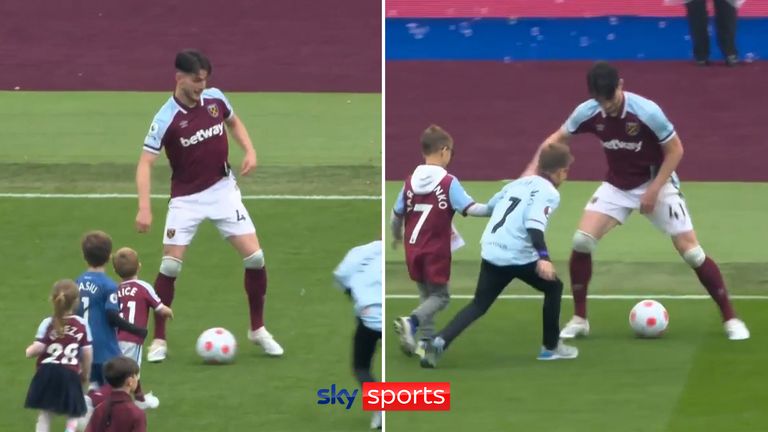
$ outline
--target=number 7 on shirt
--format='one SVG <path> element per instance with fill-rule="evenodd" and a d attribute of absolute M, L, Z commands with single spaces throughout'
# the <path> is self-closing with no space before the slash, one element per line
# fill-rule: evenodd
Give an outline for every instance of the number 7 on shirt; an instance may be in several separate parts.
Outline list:
<path fill-rule="evenodd" d="M 415 204 L 413 210 L 415 212 L 420 212 L 422 213 L 416 225 L 415 226 L 409 241 L 410 244 L 415 244 L 421 229 L 429 214 L 433 207 L 433 205 L 429 204 Z"/>

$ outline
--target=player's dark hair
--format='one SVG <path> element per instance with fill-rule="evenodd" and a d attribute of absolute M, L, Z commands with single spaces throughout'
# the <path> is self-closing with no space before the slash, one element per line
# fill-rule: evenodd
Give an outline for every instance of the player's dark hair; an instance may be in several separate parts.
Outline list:
<path fill-rule="evenodd" d="M 606 62 L 601 61 L 594 64 L 587 73 L 587 84 L 589 93 L 593 98 L 604 99 L 613 99 L 616 90 L 619 84 L 619 77 L 618 70 Z"/>
<path fill-rule="evenodd" d="M 552 143 L 554 144 L 548 144 L 540 153 L 538 161 L 539 170 L 543 173 L 549 174 L 553 174 L 560 169 L 569 167 L 574 159 L 567 145 Z"/>
<path fill-rule="evenodd" d="M 112 241 L 110 236 L 106 233 L 102 231 L 91 231 L 93 232 L 86 233 L 82 240 L 81 245 L 83 256 L 85 260 L 90 266 L 95 267 L 104 266 L 109 260 L 112 250 Z"/>
<path fill-rule="evenodd" d="M 139 374 L 139 366 L 135 360 L 125 356 L 118 356 L 105 363 L 103 367 L 103 374 L 105 379 L 113 388 L 118 389 L 124 386 L 128 378 Z"/>
<path fill-rule="evenodd" d="M 117 250 L 113 257 L 112 261 L 115 272 L 123 279 L 131 278 L 137 275 L 139 267 L 139 261 L 137 252 L 129 247 L 124 247 Z"/>
<path fill-rule="evenodd" d="M 58 337 L 63 336 L 65 324 L 64 317 L 72 313 L 76 304 L 79 300 L 79 290 L 75 282 L 70 279 L 63 279 L 54 283 L 50 298 L 53 305 L 54 312 L 53 317 L 53 322 L 54 334 Z"/>
<path fill-rule="evenodd" d="M 447 147 L 452 149 L 453 145 L 453 139 L 447 132 L 437 125 L 430 125 L 422 134 L 420 139 L 423 155 L 430 155 L 438 152 Z"/>
<path fill-rule="evenodd" d="M 202 70 L 206 70 L 209 76 L 212 74 L 212 68 L 210 60 L 203 54 L 200 51 L 192 49 L 189 49 L 178 52 L 175 59 L 175 68 L 181 72 L 193 74 L 197 74 Z"/>

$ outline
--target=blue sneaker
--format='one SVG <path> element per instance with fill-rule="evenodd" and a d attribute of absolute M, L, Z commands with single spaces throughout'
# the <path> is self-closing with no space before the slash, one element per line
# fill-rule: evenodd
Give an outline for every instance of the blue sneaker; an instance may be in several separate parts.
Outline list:
<path fill-rule="evenodd" d="M 412 323 L 410 317 L 399 317 L 394 322 L 394 326 L 395 332 L 399 335 L 401 350 L 409 357 L 413 355 L 416 349 L 416 341 L 415 337 L 416 329 Z"/>
<path fill-rule="evenodd" d="M 420 364 L 422 368 L 436 368 L 438 360 L 444 351 L 445 346 L 445 342 L 442 338 L 438 336 L 429 341 L 424 344 L 425 351 L 423 357 L 421 357 Z"/>
<path fill-rule="evenodd" d="M 543 346 L 536 360 L 541 360 L 545 361 L 549 360 L 568 359 L 574 359 L 578 357 L 578 348 L 564 344 L 561 340 L 558 344 L 556 348 L 552 350 L 547 349 Z"/>

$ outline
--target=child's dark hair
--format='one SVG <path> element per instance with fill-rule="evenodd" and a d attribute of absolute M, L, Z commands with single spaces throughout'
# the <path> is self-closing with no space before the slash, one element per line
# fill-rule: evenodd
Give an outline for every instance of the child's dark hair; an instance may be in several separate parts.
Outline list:
<path fill-rule="evenodd" d="M 118 389 L 124 386 L 129 377 L 138 375 L 140 370 L 138 363 L 134 360 L 128 357 L 122 356 L 118 356 L 105 363 L 103 367 L 103 374 L 105 379 L 113 388 Z"/>
<path fill-rule="evenodd" d="M 85 234 L 82 240 L 81 245 L 83 256 L 86 262 L 93 267 L 100 267 L 105 265 L 109 260 L 112 250 L 112 239 L 108 234 L 102 231 L 92 231 Z"/>

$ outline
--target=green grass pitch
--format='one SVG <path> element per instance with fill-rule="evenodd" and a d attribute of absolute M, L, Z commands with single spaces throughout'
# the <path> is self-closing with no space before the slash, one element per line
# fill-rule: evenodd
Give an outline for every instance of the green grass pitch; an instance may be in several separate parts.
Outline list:
<path fill-rule="evenodd" d="M 284 358 L 272 359 L 247 341 L 248 314 L 240 259 L 209 223 L 202 226 L 186 257 L 173 306 L 177 318 L 169 324 L 170 359 L 161 364 L 143 364 L 142 385 L 161 399 L 160 408 L 148 413 L 149 430 L 193 430 L 352 431 L 367 427 L 370 416 L 357 405 L 349 412 L 338 406 L 317 406 L 317 389 L 335 384 L 351 389 L 357 386 L 351 372 L 351 341 L 355 324 L 351 303 L 333 285 L 331 272 L 349 248 L 380 237 L 380 203 L 376 199 L 343 201 L 246 200 L 265 251 L 269 277 L 266 313 L 267 325 L 286 350 Z M 0 431 L 32 431 L 37 413 L 23 409 L 24 396 L 34 371 L 34 362 L 24 358 L 23 349 L 32 341 L 37 324 L 51 312 L 46 299 L 54 279 L 78 276 L 85 269 L 79 253 L 79 237 L 89 229 L 102 229 L 112 234 L 115 247 L 127 245 L 139 251 L 143 262 L 142 277 L 153 282 L 159 264 L 166 200 L 153 199 L 154 223 L 151 233 L 139 236 L 133 229 L 136 199 L 29 199 L 0 197 L 2 293 L 0 315 L 3 319 L 0 378 L 5 388 L 0 397 Z M 11 93 L 4 93 L 0 127 L 8 132 L 0 149 L 0 192 L 69 193 L 134 193 L 134 170 L 150 120 L 169 94 L 157 93 Z M 230 99 L 251 133 L 261 163 L 254 175 L 240 180 L 244 195 L 380 195 L 380 95 L 367 94 L 232 94 Z M 238 337 L 238 355 L 233 366 L 203 366 L 195 356 L 195 340 L 202 331 L 213 326 L 227 327 Z M 153 174 L 153 194 L 167 194 L 169 172 L 163 155 Z M 239 166 L 242 151 L 232 142 L 230 161 Z M 63 420 L 57 419 L 52 430 L 63 430 Z"/>
<path fill-rule="evenodd" d="M 663 339 L 642 341 L 633 337 L 628 324 L 629 309 L 640 299 L 592 299 L 588 305 L 593 335 L 573 343 L 581 349 L 578 360 L 540 363 L 534 360 L 540 346 L 541 301 L 536 299 L 499 299 L 487 314 L 460 336 L 442 358 L 437 370 L 420 369 L 416 360 L 403 357 L 391 326 L 392 318 L 409 313 L 416 299 L 387 299 L 386 377 L 392 381 L 451 381 L 451 412 L 434 413 L 388 413 L 388 430 L 485 430 L 492 431 L 537 430 L 551 432 L 614 431 L 631 432 L 694 431 L 750 432 L 768 429 L 768 394 L 765 390 L 768 359 L 768 300 L 735 300 L 735 308 L 751 329 L 752 339 L 735 343 L 725 339 L 716 306 L 711 300 L 660 299 L 670 312 L 670 327 Z M 768 273 L 764 250 L 768 234 L 762 227 L 768 204 L 759 198 L 768 194 L 768 185 L 732 183 L 683 183 L 683 187 L 703 249 L 719 263 L 732 294 L 768 296 Z M 678 257 L 669 240 L 638 214 L 601 241 L 596 253 L 590 294 L 621 294 L 651 297 L 658 295 L 706 294 L 691 270 Z M 584 204 L 598 185 L 584 181 L 563 185 L 561 207 L 552 218 L 547 238 L 557 268 L 567 287 L 560 322 L 564 324 L 572 314 L 567 264 L 571 238 Z M 454 295 L 472 295 L 479 269 L 479 239 L 486 220 L 456 217 L 455 223 L 468 244 L 454 255 L 451 290 Z M 387 295 L 416 295 L 416 287 L 407 277 L 401 247 L 387 254 L 386 277 Z M 477 201 L 485 201 L 502 186 L 501 182 L 465 182 L 465 186 Z M 438 319 L 438 327 L 445 324 L 469 299 L 456 297 Z M 514 281 L 503 294 L 537 294 L 533 289 Z M 387 209 L 393 204 L 400 183 L 387 184 Z"/>

